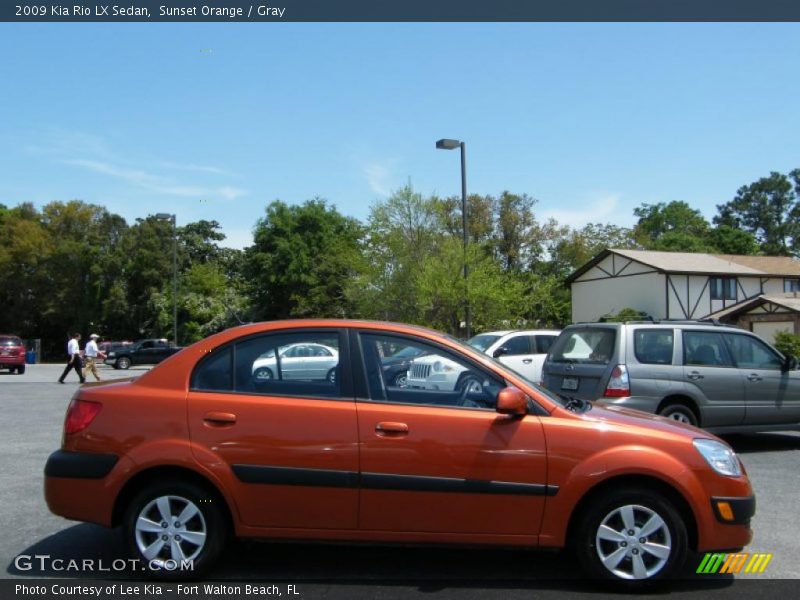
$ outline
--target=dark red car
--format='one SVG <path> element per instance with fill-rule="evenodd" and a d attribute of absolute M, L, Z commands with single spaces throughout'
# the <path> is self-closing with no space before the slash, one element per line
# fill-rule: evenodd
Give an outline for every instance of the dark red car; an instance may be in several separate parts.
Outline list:
<path fill-rule="evenodd" d="M 0 369 L 7 368 L 13 373 L 23 374 L 25 371 L 25 347 L 21 339 L 17 336 L 5 334 L 0 334 Z"/>

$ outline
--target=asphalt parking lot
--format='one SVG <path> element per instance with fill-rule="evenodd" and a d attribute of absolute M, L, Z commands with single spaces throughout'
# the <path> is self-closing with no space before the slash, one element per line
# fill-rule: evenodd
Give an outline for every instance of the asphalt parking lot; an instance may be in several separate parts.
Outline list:
<path fill-rule="evenodd" d="M 221 567 L 212 574 L 215 580 L 251 579 L 282 581 L 325 587 L 327 597 L 379 596 L 375 591 L 389 585 L 395 589 L 436 590 L 445 587 L 486 592 L 481 598 L 499 590 L 589 591 L 576 581 L 574 563 L 562 553 L 480 549 L 416 549 L 384 547 L 259 543 L 250 542 L 234 544 Z M 0 406 L 4 412 L 0 425 L 0 454 L 2 462 L 2 484 L 0 488 L 0 522 L 3 526 L 0 542 L 0 558 L 5 578 L 78 577 L 82 575 L 17 569 L 14 558 L 21 554 L 48 554 L 54 558 L 102 559 L 107 563 L 126 556 L 118 532 L 93 525 L 72 523 L 49 513 L 42 497 L 42 471 L 48 454 L 59 446 L 64 412 L 78 384 L 73 372 L 62 386 L 56 382 L 63 365 L 30 365 L 23 376 L 0 373 Z M 800 527 L 795 508 L 799 499 L 797 468 L 800 457 L 800 433 L 771 433 L 731 436 L 727 438 L 742 457 L 757 493 L 758 507 L 753 523 L 754 539 L 747 551 L 773 553 L 772 561 L 760 579 L 788 579 L 797 577 L 796 557 L 800 554 Z M 715 588 L 707 589 L 708 577 L 692 575 L 693 568 L 687 570 L 687 580 L 674 583 L 681 589 L 695 590 L 699 585 L 705 594 L 715 595 Z M 147 367 L 134 368 L 126 372 L 101 367 L 101 375 L 105 380 L 141 374 Z M 137 577 L 129 573 L 109 573 L 103 577 Z M 730 585 L 730 576 L 716 581 L 719 586 Z M 753 576 L 737 575 L 736 580 Z"/>

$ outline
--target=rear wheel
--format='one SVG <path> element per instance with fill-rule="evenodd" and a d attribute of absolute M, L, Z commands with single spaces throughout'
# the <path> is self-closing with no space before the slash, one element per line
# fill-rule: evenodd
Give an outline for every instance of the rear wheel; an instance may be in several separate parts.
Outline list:
<path fill-rule="evenodd" d="M 674 403 L 666 406 L 659 411 L 659 415 L 676 421 L 694 426 L 698 426 L 698 419 L 694 412 L 686 405 L 678 403 Z"/>
<path fill-rule="evenodd" d="M 119 369 L 126 370 L 130 368 L 131 364 L 131 358 L 125 356 L 118 358 L 114 366 Z"/>
<path fill-rule="evenodd" d="M 267 367 L 258 367 L 254 372 L 254 376 L 256 380 L 261 381 L 270 381 L 273 377 L 272 371 Z"/>
<path fill-rule="evenodd" d="M 201 487 L 193 483 L 177 481 L 152 483 L 140 492 L 129 505 L 125 515 L 125 540 L 132 556 L 140 560 L 146 573 L 155 579 L 183 579 L 196 577 L 211 568 L 223 550 L 228 536 L 228 524 L 218 500 Z"/>
<path fill-rule="evenodd" d="M 24 364 L 22 365 L 17 366 L 17 373 L 21 375 L 25 373 L 26 366 Z"/>
<path fill-rule="evenodd" d="M 572 542 L 577 555 L 588 574 L 594 577 L 620 582 L 631 588 L 639 587 L 655 580 L 667 578 L 681 568 L 686 556 L 688 540 L 685 524 L 673 505 L 659 493 L 643 488 L 622 488 L 608 491 L 598 498 L 593 499 L 579 519 Z"/>

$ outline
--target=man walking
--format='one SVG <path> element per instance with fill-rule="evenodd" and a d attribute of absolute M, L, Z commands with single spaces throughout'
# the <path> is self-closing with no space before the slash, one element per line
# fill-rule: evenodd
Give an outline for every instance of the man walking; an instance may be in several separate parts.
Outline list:
<path fill-rule="evenodd" d="M 83 371 L 83 375 L 84 381 L 87 376 L 87 372 L 90 371 L 98 382 L 100 379 L 96 365 L 96 361 L 98 357 L 99 352 L 97 344 L 98 334 L 94 333 L 90 335 L 90 340 L 86 345 L 84 351 L 85 365 Z"/>
<path fill-rule="evenodd" d="M 68 343 L 67 347 L 68 361 L 64 371 L 58 381 L 62 384 L 65 383 L 64 379 L 72 368 L 78 374 L 81 383 L 85 383 L 85 379 L 82 373 L 82 367 L 79 344 L 81 337 L 80 333 L 75 333 Z"/>

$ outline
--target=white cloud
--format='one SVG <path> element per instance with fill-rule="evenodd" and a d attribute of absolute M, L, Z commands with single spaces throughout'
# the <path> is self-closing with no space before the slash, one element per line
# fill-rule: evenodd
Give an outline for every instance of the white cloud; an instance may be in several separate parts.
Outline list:
<path fill-rule="evenodd" d="M 362 167 L 363 172 L 372 191 L 382 196 L 391 196 L 391 169 L 384 164 L 378 163 L 370 163 Z"/>
<path fill-rule="evenodd" d="M 575 203 L 576 208 L 558 208 L 550 209 L 543 207 L 540 211 L 538 216 L 544 220 L 551 218 L 555 219 L 559 224 L 568 225 L 574 228 L 579 228 L 589 223 L 598 222 L 614 222 L 620 225 L 617 211 L 620 201 L 619 193 L 603 193 L 601 194 L 590 194 L 582 200 Z"/>

